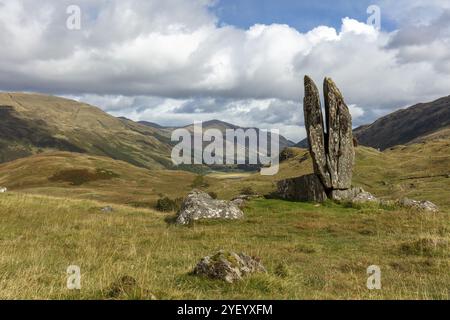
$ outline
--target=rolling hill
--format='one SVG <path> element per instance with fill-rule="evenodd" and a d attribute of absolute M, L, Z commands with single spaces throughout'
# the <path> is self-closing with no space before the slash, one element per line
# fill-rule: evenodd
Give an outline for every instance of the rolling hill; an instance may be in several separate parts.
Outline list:
<path fill-rule="evenodd" d="M 116 160 L 106 157 L 69 152 L 63 152 L 57 151 L 38 154 L 8 162 L 0 165 L 0 186 L 7 186 L 10 191 L 19 191 L 27 193 L 82 199 L 97 200 L 105 202 L 141 207 L 153 207 L 158 199 L 165 196 L 175 198 L 183 196 L 191 189 L 191 185 L 195 178 L 195 174 L 179 170 L 166 170 L 139 168 L 124 161 Z"/>
<path fill-rule="evenodd" d="M 225 139 L 226 134 L 226 130 L 242 130 L 246 133 L 248 129 L 254 129 L 258 137 L 261 131 L 259 128 L 251 127 L 242 127 L 219 120 L 210 120 L 202 123 L 202 129 L 206 136 L 207 136 L 205 131 L 212 129 L 219 130 Z M 159 130 L 164 135 L 169 139 L 173 130 L 180 129 L 186 129 L 191 132 L 191 139 L 194 140 L 194 124 L 181 127 L 163 127 L 151 122 L 141 121 L 139 123 Z M 226 165 L 213 165 L 208 167 L 217 170 L 229 170 L 232 168 L 237 168 L 245 170 L 256 171 L 260 168 L 260 163 L 255 165 L 238 165 L 234 166 Z M 257 154 L 261 151 L 259 148 L 259 141 L 256 148 L 251 149 L 248 144 L 248 140 L 246 140 L 245 145 L 240 145 L 236 139 L 237 146 L 234 153 L 236 157 L 238 151 L 238 147 L 243 147 L 245 151 L 245 158 L 248 159 L 250 152 Z M 285 148 L 293 146 L 295 144 L 281 135 L 279 135 L 279 151 L 281 152 Z M 216 150 L 217 155 L 221 154 L 224 158 L 225 150 L 228 148 L 233 148 L 236 146 L 224 140 L 224 145 L 223 154 L 222 154 Z M 202 147 L 206 147 L 210 142 L 204 142 Z M 194 153 L 194 145 L 191 150 L 192 156 Z M 268 138 L 268 145 L 272 141 Z M 262 151 L 265 156 L 265 148 Z"/>
<path fill-rule="evenodd" d="M 259 128 L 253 127 L 242 127 L 235 125 L 219 120 L 209 120 L 211 121 L 207 121 L 202 124 L 203 130 L 213 129 L 217 129 L 221 131 L 223 133 L 225 133 L 227 129 L 233 129 L 231 130 L 241 129 L 245 131 L 246 130 L 251 129 L 255 129 L 258 134 L 259 134 L 260 130 Z M 279 138 L 279 147 L 280 151 L 287 147 L 292 147 L 295 143 L 285 138 L 284 136 L 280 135 Z M 193 129 L 193 125 L 183 127 L 186 128 L 192 131 Z"/>
<path fill-rule="evenodd" d="M 187 171 L 164 170 L 148 170 L 131 165 L 123 161 L 113 160 L 109 158 L 69 152 L 55 152 L 35 155 L 0 165 L 0 186 L 6 186 L 10 190 L 36 194 L 95 200 L 114 203 L 151 207 L 155 205 L 157 199 L 165 196 L 176 198 L 186 195 L 191 189 L 196 175 Z M 396 199 L 406 196 L 423 200 L 429 200 L 445 208 L 450 209 L 450 199 L 446 191 L 450 189 L 450 139 L 443 138 L 405 146 L 399 146 L 381 152 L 369 147 L 361 146 L 357 148 L 353 184 L 361 187 L 381 198 Z M 250 187 L 259 194 L 268 194 L 276 190 L 276 182 L 283 179 L 312 173 L 312 164 L 307 149 L 292 148 L 292 156 L 281 162 L 279 173 L 274 176 L 262 176 L 258 173 L 210 173 L 204 177 L 208 185 L 204 190 L 216 192 L 220 198 L 229 199 L 240 194 L 243 188 Z M 78 184 L 73 182 L 68 174 L 71 170 L 75 170 L 78 176 L 87 176 L 86 180 Z M 105 172 L 111 174 L 105 178 L 103 173 L 96 177 L 99 172 Z"/>
<path fill-rule="evenodd" d="M 151 122 L 135 122 L 124 117 L 116 118 L 94 106 L 63 98 L 38 94 L 14 93 L 0 93 L 0 163 L 6 162 L 44 152 L 66 151 L 108 157 L 112 159 L 125 161 L 136 166 L 151 169 L 174 169 L 170 157 L 172 148 L 171 133 L 178 127 L 164 127 Z M 223 132 L 227 129 L 236 129 L 240 127 L 217 120 L 204 122 L 204 129 L 216 128 Z M 280 150 L 294 144 L 280 135 Z M 192 131 L 192 125 L 183 127 Z"/>
<path fill-rule="evenodd" d="M 62 98 L 35 94 L 11 93 L 0 93 L 0 162 L 5 162 L 46 151 L 68 151 L 109 157 L 118 160 L 122 160 L 140 167 L 151 168 L 164 168 L 172 166 L 169 155 L 171 149 L 167 139 L 162 139 L 157 130 L 138 124 L 121 120 L 110 115 L 93 106 Z"/>
<path fill-rule="evenodd" d="M 353 185 L 362 187 L 378 197 L 388 199 L 399 199 L 405 196 L 421 200 L 429 200 L 446 209 L 450 209 L 450 199 L 446 190 L 450 190 L 450 138 L 441 138 L 403 146 L 397 146 L 382 152 L 369 147 L 362 146 L 356 147 L 356 160 L 353 172 Z M 276 190 L 276 182 L 283 179 L 305 175 L 313 172 L 311 157 L 306 149 L 296 148 L 291 148 L 293 156 L 281 162 L 279 173 L 274 176 L 263 176 L 256 174 L 240 175 L 242 176 L 213 174 L 211 176 L 216 178 L 214 191 L 224 198 L 230 198 L 236 195 L 243 187 L 252 187 L 258 194 L 267 194 Z"/>

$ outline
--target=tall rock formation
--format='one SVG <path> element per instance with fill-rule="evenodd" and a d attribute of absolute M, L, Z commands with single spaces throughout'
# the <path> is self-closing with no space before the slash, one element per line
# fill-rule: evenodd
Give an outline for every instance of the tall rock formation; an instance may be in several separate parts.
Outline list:
<path fill-rule="evenodd" d="M 353 142 L 352 125 L 352 119 L 348 108 L 341 93 L 333 81 L 329 78 L 324 79 L 325 124 L 323 117 L 318 89 L 310 77 L 305 76 L 304 83 L 305 87 L 304 108 L 305 126 L 308 138 L 310 153 L 312 157 L 315 177 L 307 176 L 280 181 L 278 185 L 278 191 L 282 198 L 293 200 L 301 200 L 323 202 L 327 197 L 332 199 L 339 194 L 345 194 L 347 190 L 351 189 L 352 173 L 355 155 Z"/>
<path fill-rule="evenodd" d="M 354 150 L 352 128 L 352 119 L 348 108 L 341 93 L 333 81 L 329 78 L 325 78 L 324 83 L 325 113 L 326 111 L 326 131 L 327 143 L 325 149 L 327 157 L 327 165 L 329 173 L 331 177 L 331 189 L 343 190 L 351 188 L 352 172 L 355 154 Z"/>
<path fill-rule="evenodd" d="M 332 188 L 332 180 L 328 168 L 325 144 L 325 138 L 323 117 L 322 112 L 319 92 L 312 79 L 305 75 L 304 86 L 305 84 L 305 94 L 303 106 L 304 108 L 305 126 L 308 138 L 310 149 L 310 153 L 313 160 L 314 171 L 319 177 L 325 188 Z"/>

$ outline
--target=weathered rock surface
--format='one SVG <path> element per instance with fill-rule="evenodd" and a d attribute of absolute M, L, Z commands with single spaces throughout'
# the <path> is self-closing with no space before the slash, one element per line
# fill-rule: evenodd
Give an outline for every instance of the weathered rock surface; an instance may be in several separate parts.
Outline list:
<path fill-rule="evenodd" d="M 327 165 L 327 158 L 325 145 L 324 126 L 323 117 L 321 107 L 319 91 L 311 78 L 306 75 L 304 80 L 305 94 L 303 106 L 304 107 L 305 127 L 308 137 L 310 153 L 313 161 L 314 171 L 319 177 L 326 189 L 332 188 L 332 183 L 329 171 Z"/>
<path fill-rule="evenodd" d="M 259 259 L 251 257 L 243 253 L 228 252 L 222 250 L 211 256 L 207 256 L 201 259 L 194 269 L 192 273 L 196 275 L 202 275 L 214 279 L 219 279 L 231 283 L 241 280 L 246 275 L 258 272 L 266 272 L 264 266 L 260 263 Z"/>
<path fill-rule="evenodd" d="M 403 207 L 412 209 L 420 211 L 430 212 L 435 213 L 433 212 L 438 212 L 439 210 L 438 206 L 433 203 L 429 201 L 420 201 L 407 198 L 404 198 L 400 200 L 399 199 L 398 204 Z"/>
<path fill-rule="evenodd" d="M 277 187 L 279 196 L 284 199 L 294 201 L 324 202 L 328 198 L 322 183 L 316 174 L 311 174 L 303 176 L 279 181 Z"/>
<path fill-rule="evenodd" d="M 329 194 L 330 198 L 337 201 L 349 201 L 354 198 L 360 193 L 364 190 L 361 188 L 350 188 L 352 189 L 342 190 L 332 190 Z"/>
<path fill-rule="evenodd" d="M 381 203 L 380 200 L 370 193 L 366 191 L 363 191 L 360 193 L 351 200 L 354 203 L 366 203 L 370 202 L 377 203 Z"/>
<path fill-rule="evenodd" d="M 256 195 L 247 195 L 243 194 L 238 196 L 237 196 L 232 199 L 231 202 L 235 204 L 240 208 L 244 207 L 247 201 L 249 201 L 258 197 L 260 196 Z"/>
<path fill-rule="evenodd" d="M 314 174 L 281 181 L 278 184 L 278 195 L 285 199 L 297 201 L 308 201 L 323 202 L 329 197 L 335 200 L 346 200 L 358 202 L 379 201 L 372 195 L 362 190 L 356 189 L 351 189 L 352 174 L 355 156 L 352 128 L 352 117 L 341 93 L 333 81 L 329 78 L 324 79 L 325 125 L 321 108 L 319 91 L 311 78 L 305 75 L 304 82 L 305 89 L 304 108 L 305 126 L 308 138 L 309 149 L 313 162 Z"/>
<path fill-rule="evenodd" d="M 360 202 L 375 201 L 375 197 L 359 190 L 351 190 L 352 173 L 355 155 L 352 128 L 352 119 L 348 108 L 341 93 L 333 81 L 329 78 L 324 78 L 325 124 L 323 118 L 320 101 L 319 91 L 311 78 L 305 75 L 304 84 L 305 88 L 304 107 L 305 126 L 307 133 L 310 153 L 313 161 L 314 174 L 281 181 L 278 184 L 278 192 L 281 197 L 290 200 L 324 202 L 328 196 L 335 200 L 348 199 Z"/>
<path fill-rule="evenodd" d="M 355 155 L 354 150 L 352 128 L 352 119 L 348 108 L 341 93 L 333 81 L 329 78 L 325 78 L 324 83 L 324 91 L 326 118 L 327 137 L 328 141 L 327 160 L 327 165 L 331 179 L 332 189 L 349 189 L 351 186 L 353 165 Z"/>
<path fill-rule="evenodd" d="M 244 199 L 240 198 L 236 198 L 236 199 L 231 200 L 232 203 L 236 205 L 240 208 L 243 208 L 245 205 L 247 201 Z"/>
<path fill-rule="evenodd" d="M 114 211 L 114 208 L 110 206 L 106 206 L 106 207 L 101 208 L 101 212 L 108 213 L 110 213 Z"/>
<path fill-rule="evenodd" d="M 140 287 L 136 279 L 128 275 L 124 275 L 111 284 L 109 288 L 106 291 L 106 297 L 114 299 L 121 298 L 125 296 L 133 297 L 134 296 L 139 295 L 143 298 L 151 300 L 156 300 L 156 297 L 148 290 Z"/>
<path fill-rule="evenodd" d="M 352 188 L 345 190 L 333 190 L 329 195 L 330 198 L 337 201 L 349 201 L 355 203 L 378 202 L 380 201 L 374 196 L 360 187 L 354 187 L 356 188 Z"/>
<path fill-rule="evenodd" d="M 205 192 L 198 190 L 192 190 L 184 200 L 180 211 L 176 220 L 176 223 L 185 225 L 190 223 L 193 221 L 201 219 L 239 219 L 244 217 L 243 213 L 238 206 L 230 201 L 213 199 L 210 195 Z"/>

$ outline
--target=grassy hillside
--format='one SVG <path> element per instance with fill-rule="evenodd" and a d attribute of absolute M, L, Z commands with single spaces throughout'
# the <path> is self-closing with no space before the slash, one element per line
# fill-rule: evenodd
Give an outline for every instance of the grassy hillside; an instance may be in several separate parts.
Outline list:
<path fill-rule="evenodd" d="M 387 115 L 377 120 L 372 124 L 362 126 L 354 130 L 354 135 L 361 144 L 383 150 L 396 145 L 411 143 L 426 136 L 431 137 L 438 131 L 450 128 L 450 96 L 446 96 L 429 103 L 420 103 L 405 109 L 402 109 Z"/>
<path fill-rule="evenodd" d="M 87 199 L 93 199 L 122 204 L 134 204 L 144 206 L 153 206 L 158 198 L 165 196 L 176 198 L 186 195 L 191 189 L 196 175 L 185 171 L 153 170 L 138 168 L 127 163 L 106 158 L 66 152 L 56 152 L 36 155 L 0 165 L 0 186 L 5 186 L 13 190 L 46 195 L 65 196 Z M 405 196 L 421 200 L 431 200 L 444 209 L 450 209 L 450 198 L 448 192 L 450 188 L 450 139 L 438 139 L 418 144 L 399 146 L 382 152 L 366 147 L 358 147 L 356 151 L 356 164 L 354 170 L 353 184 L 364 188 L 379 197 L 389 199 L 398 199 Z M 305 149 L 291 148 L 293 157 L 281 162 L 279 174 L 272 176 L 262 176 L 258 173 L 210 173 L 204 179 L 208 185 L 204 190 L 216 192 L 220 198 L 229 199 L 239 194 L 243 188 L 250 187 L 259 194 L 267 194 L 276 190 L 276 182 L 282 179 L 312 173 L 312 164 L 308 153 Z M 49 178 L 61 172 L 74 169 L 85 169 L 92 173 L 103 168 L 119 176 L 108 179 L 87 181 L 80 185 L 75 185 L 62 181 L 50 181 Z"/>
<path fill-rule="evenodd" d="M 357 147 L 356 152 L 356 161 L 354 170 L 353 185 L 360 186 L 379 197 L 390 199 L 397 199 L 405 196 L 421 200 L 430 200 L 444 208 L 450 209 L 450 139 L 437 139 L 422 143 L 395 147 L 382 152 L 368 147 Z M 313 172 L 311 160 L 308 152 L 304 149 L 292 148 L 293 157 L 281 163 L 279 173 L 274 176 L 263 176 L 256 174 L 236 176 L 218 175 L 211 175 L 220 181 L 215 185 L 214 190 L 222 197 L 228 198 L 236 194 L 244 187 L 251 186 L 257 193 L 266 194 L 276 190 L 276 182 L 286 178 L 299 176 Z"/>
<path fill-rule="evenodd" d="M 153 206 L 158 198 L 165 196 L 174 198 L 186 195 L 196 175 L 185 171 L 151 170 L 136 167 L 125 162 L 113 160 L 109 158 L 68 152 L 54 152 L 36 155 L 0 165 L 0 186 L 6 186 L 11 190 L 55 196 L 99 200 L 112 203 L 126 204 L 134 206 L 149 207 Z"/>
<path fill-rule="evenodd" d="M 113 159 L 122 160 L 140 167 L 153 168 L 163 168 L 171 166 L 170 153 L 171 148 L 166 137 L 161 136 L 158 129 L 115 118 L 95 107 L 74 101 L 56 97 L 34 94 L 12 93 L 0 93 L 0 163 L 45 151 L 64 151 L 79 152 L 109 157 Z"/>
<path fill-rule="evenodd" d="M 10 193 L 0 194 L 0 298 L 7 299 L 29 298 L 62 299 L 149 299 L 152 293 L 157 299 L 314 299 L 318 298 L 335 299 L 448 299 L 450 257 L 449 246 L 450 220 L 447 213 L 427 214 L 395 210 L 391 211 L 367 208 L 346 208 L 333 204 L 317 205 L 273 200 L 254 200 L 245 210 L 245 220 L 230 222 L 201 222 L 192 227 L 179 227 L 168 224 L 166 216 L 149 210 L 118 206 L 114 213 L 102 213 L 99 209 L 105 204 L 94 201 L 65 199 Z M 252 276 L 237 284 L 229 284 L 188 275 L 201 257 L 215 252 L 219 249 L 241 251 L 260 257 L 269 273 Z M 366 268 L 373 264 L 380 266 L 382 273 L 382 290 L 369 291 L 366 287 Z M 66 270 L 69 265 L 81 266 L 81 291 L 71 291 L 66 288 Z M 124 276 L 134 277 L 136 284 L 121 291 L 113 283 Z"/>
<path fill-rule="evenodd" d="M 149 209 L 160 196 L 179 197 L 188 192 L 197 176 L 183 171 L 149 170 L 104 157 L 65 152 L 43 153 L 0 165 L 0 186 L 7 186 L 11 191 L 0 196 L 0 298 L 91 299 L 149 299 L 153 295 L 160 299 L 350 299 L 449 299 L 450 237 L 450 199 L 448 192 L 450 185 L 450 142 L 444 138 L 419 144 L 402 146 L 381 152 L 365 147 L 358 148 L 354 182 L 381 197 L 396 198 L 406 195 L 418 199 L 428 199 L 438 204 L 442 210 L 436 214 L 420 213 L 397 208 L 380 208 L 372 206 L 349 206 L 327 203 L 321 205 L 262 199 L 251 201 L 244 210 L 246 216 L 242 221 L 222 222 L 218 221 L 200 222 L 191 227 L 180 227 L 170 224 L 174 214 L 162 214 Z M 256 192 L 264 194 L 273 191 L 277 180 L 312 172 L 308 151 L 294 148 L 282 163 L 278 175 L 271 177 L 245 173 L 214 173 L 206 177 L 206 190 L 218 192 L 220 198 L 229 198 L 240 193 L 242 188 L 251 186 Z M 188 275 L 199 259 L 220 249 L 240 251 L 260 257 L 269 273 L 255 275 L 233 285 Z M 382 291 L 369 291 L 366 287 L 366 268 L 374 263 L 382 269 Z M 80 265 L 82 273 L 82 291 L 71 291 L 66 288 L 66 270 L 69 265 Z M 133 277 L 137 283 L 121 291 L 114 282 L 125 276 Z M 112 204 L 115 210 L 105 214 L 99 209 Z"/>

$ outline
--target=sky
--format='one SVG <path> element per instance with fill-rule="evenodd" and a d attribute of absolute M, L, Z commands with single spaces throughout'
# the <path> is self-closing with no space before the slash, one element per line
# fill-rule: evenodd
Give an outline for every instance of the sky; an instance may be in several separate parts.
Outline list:
<path fill-rule="evenodd" d="M 377 0 L 369 1 L 327 0 L 321 1 L 273 0 L 0 0 L 0 90 L 34 92 L 68 97 L 97 106 L 115 116 L 124 116 L 134 120 L 145 120 L 169 126 L 185 125 L 197 121 L 218 119 L 242 126 L 276 129 L 295 142 L 305 137 L 302 101 L 304 74 L 310 75 L 320 88 L 325 75 L 333 78 L 342 92 L 353 116 L 353 126 L 369 123 L 400 108 L 450 95 L 450 0 Z M 67 11 L 72 4 L 80 8 L 80 28 L 74 28 L 74 11 Z M 369 5 L 379 8 L 380 28 L 375 27 Z"/>

